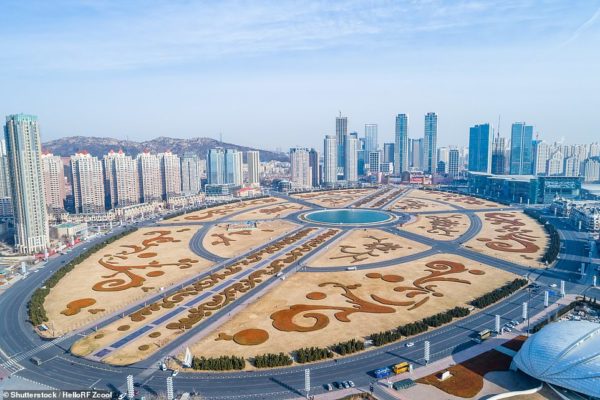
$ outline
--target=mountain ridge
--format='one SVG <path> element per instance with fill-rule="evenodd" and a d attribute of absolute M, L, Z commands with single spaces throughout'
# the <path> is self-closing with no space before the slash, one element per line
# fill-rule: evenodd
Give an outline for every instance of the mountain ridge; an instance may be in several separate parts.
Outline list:
<path fill-rule="evenodd" d="M 242 151 L 259 150 L 261 161 L 288 161 L 289 157 L 286 153 L 264 150 L 228 143 L 221 142 L 212 138 L 200 137 L 185 139 L 161 136 L 150 140 L 140 142 L 136 141 L 109 137 L 79 136 L 70 136 L 49 141 L 42 144 L 43 150 L 61 156 L 66 157 L 82 151 L 87 151 L 92 155 L 100 158 L 111 150 L 116 151 L 122 150 L 133 157 L 144 151 L 155 153 L 169 151 L 181 155 L 186 152 L 191 152 L 199 155 L 201 159 L 206 159 L 208 149 L 220 147 Z"/>

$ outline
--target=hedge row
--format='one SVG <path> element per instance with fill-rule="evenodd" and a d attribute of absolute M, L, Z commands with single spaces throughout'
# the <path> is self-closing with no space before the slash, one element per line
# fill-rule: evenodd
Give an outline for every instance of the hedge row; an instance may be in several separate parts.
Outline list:
<path fill-rule="evenodd" d="M 295 351 L 295 356 L 296 362 L 301 363 L 312 362 L 333 357 L 333 353 L 329 349 L 325 348 L 311 347 L 309 348 L 302 348 Z"/>
<path fill-rule="evenodd" d="M 481 296 L 471 301 L 470 304 L 480 309 L 484 308 L 510 295 L 528 284 L 527 279 L 521 278 L 516 278 L 511 282 L 503 286 Z"/>
<path fill-rule="evenodd" d="M 44 307 L 44 302 L 51 289 L 56 286 L 61 279 L 77 265 L 85 260 L 93 253 L 99 250 L 109 244 L 137 230 L 135 227 L 131 227 L 126 230 L 116 235 L 110 237 L 102 242 L 92 246 L 78 256 L 74 258 L 68 263 L 59 269 L 49 278 L 44 282 L 43 286 L 35 290 L 31 298 L 28 303 L 28 313 L 31 323 L 36 326 L 48 321 L 47 313 Z"/>
<path fill-rule="evenodd" d="M 541 260 L 543 262 L 550 264 L 556 260 L 560 251 L 560 238 L 559 234 L 557 230 L 554 226 L 550 224 L 546 224 L 545 226 L 550 236 L 550 242 L 546 250 L 546 251 Z"/>
<path fill-rule="evenodd" d="M 429 327 L 438 327 L 446 323 L 451 322 L 453 318 L 458 318 L 466 316 L 469 314 L 469 309 L 462 307 L 456 307 L 454 308 L 425 318 L 420 321 L 417 321 L 400 326 L 394 329 L 373 334 L 369 337 L 375 346 L 381 346 L 398 340 L 403 337 L 407 337 L 419 334 L 427 331 Z"/>
<path fill-rule="evenodd" d="M 193 357 L 192 364 L 192 368 L 196 370 L 209 370 L 218 371 L 237 370 L 241 370 L 245 368 L 245 360 L 243 357 L 231 356 L 222 356 L 217 358 Z"/>
<path fill-rule="evenodd" d="M 339 354 L 343 356 L 344 355 L 353 353 L 364 350 L 365 346 L 364 341 L 353 339 L 348 341 L 338 343 L 332 346 L 332 350 Z"/>
<path fill-rule="evenodd" d="M 269 353 L 257 356 L 254 359 L 254 366 L 257 368 L 266 368 L 283 366 L 287 366 L 292 364 L 293 362 L 292 358 L 288 355 L 282 352 L 278 354 Z"/>

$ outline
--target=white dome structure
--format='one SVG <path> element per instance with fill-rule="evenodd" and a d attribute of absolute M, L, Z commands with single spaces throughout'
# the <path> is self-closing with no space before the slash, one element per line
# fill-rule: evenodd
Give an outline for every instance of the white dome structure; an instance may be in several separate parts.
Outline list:
<path fill-rule="evenodd" d="M 577 392 L 589 396 L 600 397 L 600 324 L 584 321 L 563 321 L 549 324 L 526 341 L 513 360 L 515 366 L 524 373 L 541 381 Z"/>

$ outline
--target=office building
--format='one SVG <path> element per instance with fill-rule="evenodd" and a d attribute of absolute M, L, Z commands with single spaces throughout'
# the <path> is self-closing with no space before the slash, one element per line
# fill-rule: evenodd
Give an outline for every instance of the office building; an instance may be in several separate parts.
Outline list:
<path fill-rule="evenodd" d="M 225 183 L 236 186 L 241 186 L 243 182 L 243 153 L 234 149 L 225 149 Z"/>
<path fill-rule="evenodd" d="M 511 135 L 510 164 L 510 175 L 522 175 L 531 174 L 532 170 L 532 148 L 533 126 L 528 125 L 524 122 L 521 122 L 512 124 Z"/>
<path fill-rule="evenodd" d="M 10 186 L 8 164 L 8 160 L 6 152 L 6 143 L 3 134 L 0 140 L 0 198 L 4 198 L 11 197 L 11 190 Z"/>
<path fill-rule="evenodd" d="M 155 201 L 161 201 L 163 192 L 163 181 L 161 171 L 161 163 L 158 156 L 146 151 L 137 155 L 136 161 L 138 169 L 139 189 L 141 196 L 141 201 L 145 203 Z"/>
<path fill-rule="evenodd" d="M 328 186 L 332 186 L 336 184 L 337 180 L 337 159 L 338 161 L 337 152 L 337 142 L 336 137 L 331 135 L 326 135 L 324 141 L 324 149 L 323 176 L 323 180 L 324 184 Z"/>
<path fill-rule="evenodd" d="M 313 187 L 319 187 L 321 184 L 321 171 L 320 162 L 319 157 L 320 159 L 319 153 L 316 149 L 312 148 L 309 153 L 309 164 L 311 172 L 311 176 L 312 180 L 311 185 Z"/>
<path fill-rule="evenodd" d="M 106 212 L 105 203 L 104 178 L 102 162 L 96 157 L 91 156 L 88 152 L 84 151 L 71 156 L 72 191 L 74 200 L 75 212 L 78 214 L 92 214 Z"/>
<path fill-rule="evenodd" d="M 184 195 L 193 195 L 199 193 L 201 189 L 201 178 L 200 159 L 196 153 L 185 152 L 181 158 L 181 190 Z"/>
<path fill-rule="evenodd" d="M 248 184 L 254 186 L 260 186 L 260 156 L 259 151 L 247 151 L 246 156 L 247 154 L 248 176 Z"/>
<path fill-rule="evenodd" d="M 213 185 L 220 185 L 225 184 L 226 180 L 225 175 L 225 152 L 223 148 L 214 148 L 209 150 L 207 160 L 207 168 L 208 184 Z"/>
<path fill-rule="evenodd" d="M 140 197 L 138 169 L 136 161 L 130 156 L 126 155 L 123 151 L 115 152 L 111 150 L 103 159 L 104 167 L 105 204 L 108 209 L 119 207 L 125 207 L 139 203 Z"/>
<path fill-rule="evenodd" d="M 14 218 L 15 236 L 15 249 L 19 252 L 28 254 L 46 251 L 49 245 L 49 232 L 45 201 L 45 194 L 41 161 L 41 146 L 39 124 L 36 116 L 21 114 L 7 116 L 4 130 L 8 168 Z"/>
<path fill-rule="evenodd" d="M 50 153 L 46 153 L 41 156 L 46 205 L 48 213 L 59 213 L 64 212 L 64 202 L 66 198 L 66 192 L 64 170 L 64 166 L 60 156 L 56 156 Z"/>
<path fill-rule="evenodd" d="M 308 149 L 304 148 L 290 148 L 290 171 L 293 188 L 303 189 L 312 187 L 312 177 L 310 165 L 310 153 Z"/>
<path fill-rule="evenodd" d="M 345 142 L 345 155 L 344 178 L 347 182 L 352 183 L 358 181 L 358 138 L 354 135 L 346 135 Z"/>
<path fill-rule="evenodd" d="M 384 143 L 383 152 L 383 162 L 388 163 L 393 163 L 394 157 L 395 148 L 395 144 L 393 143 Z"/>
<path fill-rule="evenodd" d="M 368 152 L 378 151 L 378 124 L 365 124 L 364 150 Z"/>
<path fill-rule="evenodd" d="M 394 148 L 395 152 L 394 157 L 394 175 L 399 176 L 404 172 L 408 170 L 408 114 L 397 114 L 395 122 L 395 141 Z"/>
<path fill-rule="evenodd" d="M 460 153 L 458 149 L 451 149 L 449 150 L 448 161 L 448 175 L 454 178 L 459 176 L 460 168 Z"/>
<path fill-rule="evenodd" d="M 424 142 L 423 146 L 424 150 L 423 167 L 423 171 L 433 175 L 435 172 L 437 164 L 436 154 L 437 146 L 437 115 L 432 112 L 425 114 L 424 137 Z"/>
<path fill-rule="evenodd" d="M 492 158 L 491 173 L 497 175 L 501 175 L 505 174 L 506 170 L 507 157 L 506 156 L 506 149 L 505 138 L 499 136 L 499 135 L 494 138 L 492 153 Z"/>
<path fill-rule="evenodd" d="M 469 131 L 469 146 L 468 171 L 491 173 L 492 155 L 492 139 L 493 135 L 489 123 L 472 126 Z"/>
<path fill-rule="evenodd" d="M 437 155 L 438 165 L 437 172 L 441 174 L 444 174 L 448 172 L 449 156 L 449 148 L 445 147 L 441 147 L 437 149 Z"/>
<path fill-rule="evenodd" d="M 369 170 L 370 174 L 376 174 L 381 171 L 381 152 L 379 151 L 372 151 L 368 153 L 368 160 Z"/>
<path fill-rule="evenodd" d="M 338 175 L 343 175 L 343 170 L 345 163 L 344 157 L 345 155 L 345 149 L 344 151 L 345 142 L 344 141 L 348 133 L 348 129 L 347 124 L 348 122 L 347 117 L 342 117 L 340 112 L 340 116 L 336 118 L 336 132 L 337 150 L 337 154 L 338 160 L 337 164 L 338 172 L 337 170 Z"/>

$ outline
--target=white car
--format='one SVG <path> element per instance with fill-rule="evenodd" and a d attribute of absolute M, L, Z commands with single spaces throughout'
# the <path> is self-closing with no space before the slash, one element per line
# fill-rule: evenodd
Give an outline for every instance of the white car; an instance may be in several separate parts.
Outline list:
<path fill-rule="evenodd" d="M 554 283 L 549 286 L 552 288 L 556 288 L 557 286 L 558 285 Z"/>
<path fill-rule="evenodd" d="M 404 345 L 408 348 L 409 348 L 414 346 L 414 342 L 409 342 Z"/>
<path fill-rule="evenodd" d="M 177 370 L 173 370 L 172 375 L 170 376 L 175 377 L 178 375 L 179 371 Z"/>

